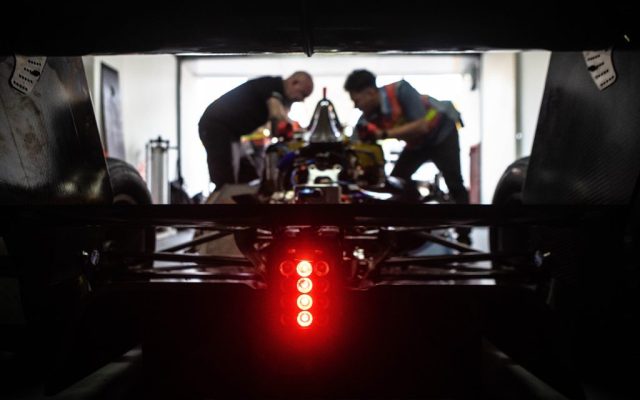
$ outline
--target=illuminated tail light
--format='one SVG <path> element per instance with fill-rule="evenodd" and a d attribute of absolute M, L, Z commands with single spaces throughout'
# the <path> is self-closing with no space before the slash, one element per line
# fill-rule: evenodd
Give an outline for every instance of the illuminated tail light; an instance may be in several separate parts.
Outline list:
<path fill-rule="evenodd" d="M 279 303 L 281 310 L 280 321 L 285 326 L 296 326 L 301 329 L 307 330 L 317 325 L 319 327 L 325 326 L 329 318 L 328 312 L 329 300 L 328 296 L 329 280 L 332 271 L 329 263 L 324 259 L 302 258 L 294 258 L 295 251 L 288 251 L 286 256 L 278 265 L 278 277 L 280 290 Z"/>
<path fill-rule="evenodd" d="M 300 278 L 297 283 L 297 290 L 301 293 L 308 293 L 312 290 L 313 286 L 313 281 L 309 278 Z"/>
<path fill-rule="evenodd" d="M 313 303 L 313 298 L 309 295 L 307 294 L 303 294 L 299 296 L 297 300 L 297 304 L 298 308 L 304 311 L 304 310 L 308 310 L 312 307 Z"/>
<path fill-rule="evenodd" d="M 312 265 L 309 261 L 303 260 L 299 262 L 298 263 L 296 269 L 297 273 L 302 277 L 307 277 L 311 275 L 313 268 L 312 270 Z"/>
<path fill-rule="evenodd" d="M 309 327 L 313 321 L 313 318 L 312 314 L 308 311 L 300 311 L 302 312 L 298 313 L 297 320 L 298 324 L 302 327 Z"/>

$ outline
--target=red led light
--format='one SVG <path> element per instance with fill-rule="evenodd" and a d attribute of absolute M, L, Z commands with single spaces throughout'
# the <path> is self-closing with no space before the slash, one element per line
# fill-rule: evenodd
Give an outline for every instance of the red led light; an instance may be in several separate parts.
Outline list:
<path fill-rule="evenodd" d="M 281 290 L 280 303 L 281 310 L 280 321 L 285 327 L 289 324 L 305 330 L 315 326 L 322 328 L 326 323 L 328 317 L 326 313 L 329 307 L 329 301 L 327 294 L 329 287 L 328 276 L 331 268 L 330 264 L 325 258 L 322 251 L 317 250 L 312 254 L 313 259 L 307 258 L 310 252 L 299 252 L 289 249 L 286 255 L 279 260 L 278 268 L 280 277 L 279 281 Z M 296 280 L 296 291 L 292 293 L 293 285 L 292 278 Z M 313 315 L 319 312 L 321 315 Z"/>
<path fill-rule="evenodd" d="M 297 305 L 299 309 L 304 310 L 308 310 L 312 307 L 313 303 L 313 301 L 312 297 L 307 294 L 301 294 L 297 299 Z"/>
<path fill-rule="evenodd" d="M 312 290 L 313 286 L 311 279 L 307 278 L 300 278 L 297 283 L 297 288 L 299 292 L 304 293 L 308 293 Z"/>
<path fill-rule="evenodd" d="M 309 327 L 311 324 L 313 320 L 313 316 L 312 315 L 309 311 L 302 311 L 298 314 L 297 319 L 297 323 L 302 327 Z"/>
<path fill-rule="evenodd" d="M 279 269 L 282 275 L 287 276 L 291 276 L 294 272 L 294 265 L 292 261 L 284 261 L 280 263 Z"/>
<path fill-rule="evenodd" d="M 312 271 L 312 266 L 310 262 L 305 260 L 301 260 L 297 265 L 296 270 L 298 274 L 302 277 L 307 277 L 311 275 Z"/>
<path fill-rule="evenodd" d="M 314 268 L 317 275 L 320 276 L 325 276 L 329 271 L 329 265 L 327 262 L 323 261 L 318 261 L 314 263 L 315 268 Z"/>

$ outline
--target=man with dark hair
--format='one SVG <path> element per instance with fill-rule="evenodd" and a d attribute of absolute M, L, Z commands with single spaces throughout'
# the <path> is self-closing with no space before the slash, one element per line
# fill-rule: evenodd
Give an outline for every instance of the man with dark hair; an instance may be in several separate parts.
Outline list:
<path fill-rule="evenodd" d="M 469 196 L 461 175 L 459 138 L 456 123 L 448 114 L 438 110 L 433 103 L 434 99 L 427 96 L 422 96 L 407 82 L 403 80 L 378 88 L 376 84 L 376 76 L 368 70 L 360 69 L 352 72 L 345 81 L 344 88 L 349 94 L 356 108 L 364 112 L 356 126 L 356 131 L 362 140 L 372 140 L 395 138 L 407 142 L 390 175 L 409 181 L 414 172 L 425 162 L 432 161 L 441 172 L 452 197 L 457 204 L 469 204 Z M 458 241 L 470 245 L 470 228 L 457 228 Z"/>
<path fill-rule="evenodd" d="M 269 121 L 288 121 L 287 110 L 293 102 L 302 101 L 313 92 L 313 79 L 307 72 L 297 71 L 285 79 L 281 77 L 271 76 L 261 77 L 250 80 L 231 90 L 210 104 L 204 112 L 199 122 L 199 132 L 200 138 L 207 152 L 207 160 L 210 178 L 216 185 L 217 191 L 225 184 L 238 182 L 238 178 L 240 158 L 240 148 L 239 143 L 241 136 L 252 132 Z"/>

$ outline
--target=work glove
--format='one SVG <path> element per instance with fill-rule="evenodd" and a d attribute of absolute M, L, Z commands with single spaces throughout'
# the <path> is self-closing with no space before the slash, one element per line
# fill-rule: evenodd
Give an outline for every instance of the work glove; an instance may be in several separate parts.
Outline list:
<path fill-rule="evenodd" d="M 378 138 L 379 128 L 375 124 L 371 123 L 357 125 L 356 130 L 358 136 L 361 141 L 366 142 L 375 142 Z"/>
<path fill-rule="evenodd" d="M 286 140 L 294 138 L 293 137 L 294 131 L 294 127 L 292 123 L 284 120 L 282 120 L 277 123 L 275 135 L 280 138 L 282 138 Z"/>

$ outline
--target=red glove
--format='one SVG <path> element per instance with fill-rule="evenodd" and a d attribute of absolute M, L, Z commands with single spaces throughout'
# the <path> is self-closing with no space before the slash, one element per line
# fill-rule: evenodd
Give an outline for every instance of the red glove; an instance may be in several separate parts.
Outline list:
<path fill-rule="evenodd" d="M 286 139 L 292 139 L 294 131 L 293 126 L 290 122 L 282 120 L 278 122 L 275 133 L 277 137 L 280 137 Z"/>
<path fill-rule="evenodd" d="M 357 134 L 361 141 L 374 142 L 377 138 L 377 134 L 379 131 L 378 127 L 372 123 L 368 123 L 365 125 L 357 125 Z"/>

